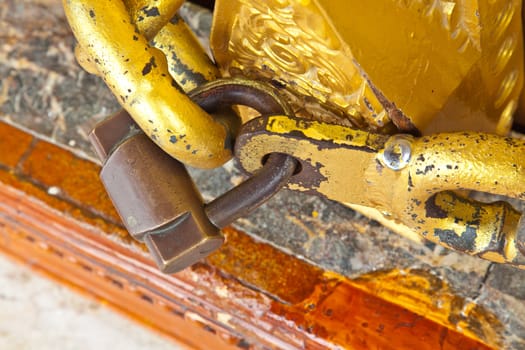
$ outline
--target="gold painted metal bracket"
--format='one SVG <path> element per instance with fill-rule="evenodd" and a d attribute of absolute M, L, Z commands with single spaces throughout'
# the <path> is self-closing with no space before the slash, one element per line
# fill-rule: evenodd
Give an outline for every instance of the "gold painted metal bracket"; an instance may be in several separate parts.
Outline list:
<path fill-rule="evenodd" d="M 261 167 L 261 161 L 268 153 L 279 152 L 291 155 L 301 162 L 302 171 L 293 177 L 288 187 L 293 190 L 320 195 L 348 205 L 352 204 L 376 209 L 386 221 L 394 222 L 438 244 L 493 261 L 525 267 L 525 258 L 520 251 L 522 239 L 517 239 L 519 223 L 521 214 L 504 201 L 487 204 L 475 201 L 455 191 L 473 190 L 525 200 L 525 141 L 488 134 L 468 132 L 439 134 L 418 138 L 407 135 L 390 136 L 375 134 L 342 126 L 281 116 L 271 116 L 255 119 L 244 125 L 236 145 L 236 154 L 246 172 L 252 173 Z"/>
<path fill-rule="evenodd" d="M 98 73 L 104 80 L 119 102 L 130 114 L 143 131 L 167 153 L 189 165 L 204 168 L 213 168 L 221 165 L 231 158 L 230 140 L 231 136 L 223 124 L 215 120 L 188 97 L 185 92 L 208 79 L 216 77 L 217 69 L 206 56 L 205 52 L 197 44 L 190 31 L 184 27 L 182 20 L 172 20 L 182 1 L 94 1 L 64 0 L 63 4 L 67 18 L 80 46 L 77 52 L 88 71 Z"/>

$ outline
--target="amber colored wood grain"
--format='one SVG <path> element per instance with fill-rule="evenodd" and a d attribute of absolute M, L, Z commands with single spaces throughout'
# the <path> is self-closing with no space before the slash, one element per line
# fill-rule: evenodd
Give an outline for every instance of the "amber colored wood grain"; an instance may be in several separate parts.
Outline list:
<path fill-rule="evenodd" d="M 172 276 L 164 275 L 157 271 L 142 246 L 131 239 L 123 228 L 98 179 L 99 167 L 60 148 L 32 137 L 0 122 L 0 249 L 5 253 L 52 277 L 102 301 L 131 317 L 194 349 L 243 349 L 247 348 L 304 349 L 323 349 L 333 347 L 356 349 L 486 349 L 490 347 L 432 320 L 356 287 L 354 282 L 322 270 L 233 229 L 224 230 L 228 240 L 225 246 L 207 260 Z"/>

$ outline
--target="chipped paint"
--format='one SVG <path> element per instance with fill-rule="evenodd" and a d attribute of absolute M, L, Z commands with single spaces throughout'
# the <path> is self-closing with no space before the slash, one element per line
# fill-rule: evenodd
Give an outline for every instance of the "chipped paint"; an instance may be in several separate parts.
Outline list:
<path fill-rule="evenodd" d="M 139 6 L 137 2 L 129 0 L 125 3 L 118 1 L 107 2 L 71 0 L 63 2 L 67 18 L 83 53 L 90 70 L 98 72 L 121 104 L 130 114 L 144 132 L 152 138 L 165 152 L 189 165 L 202 168 L 212 168 L 222 165 L 231 158 L 231 149 L 225 148 L 228 132 L 222 124 L 216 121 L 189 98 L 177 83 L 176 79 L 179 74 L 172 78 L 165 54 L 160 50 L 149 45 L 149 40 L 166 25 L 175 14 L 182 1 L 158 1 L 155 8 L 144 8 Z M 185 42 L 189 32 L 182 20 L 175 24 L 168 24 L 170 28 L 186 34 L 171 40 L 183 42 L 182 48 L 194 48 L 187 55 L 200 51 L 199 60 L 185 61 L 178 55 L 181 64 L 190 69 L 189 75 L 206 72 L 206 77 L 212 77 L 216 70 L 210 60 L 204 60 L 205 54 L 202 48 L 195 44 L 196 40 Z M 172 130 L 175 136 L 186 135 L 186 143 L 173 142 L 172 135 L 163 131 L 167 129 Z M 187 149 L 186 144 L 191 145 L 191 149 Z"/>
<path fill-rule="evenodd" d="M 396 222 L 398 228 L 416 233 L 434 242 L 455 250 L 520 266 L 525 263 L 525 259 L 517 250 L 515 235 L 520 214 L 505 202 L 485 204 L 464 197 L 455 191 L 468 189 L 522 199 L 525 189 L 525 141 L 493 135 L 467 132 L 444 134 L 410 139 L 411 156 L 404 167 L 398 170 L 378 166 L 378 160 L 391 138 L 346 127 L 319 122 L 306 121 L 284 116 L 271 116 L 250 121 L 241 132 L 237 145 L 237 155 L 246 171 L 251 172 L 257 170 L 264 155 L 273 152 L 280 152 L 292 155 L 301 162 L 302 171 L 294 176 L 288 187 L 293 190 L 320 195 L 343 203 L 374 208 L 383 213 L 384 221 Z M 498 158 L 486 163 L 486 158 L 496 154 Z"/>

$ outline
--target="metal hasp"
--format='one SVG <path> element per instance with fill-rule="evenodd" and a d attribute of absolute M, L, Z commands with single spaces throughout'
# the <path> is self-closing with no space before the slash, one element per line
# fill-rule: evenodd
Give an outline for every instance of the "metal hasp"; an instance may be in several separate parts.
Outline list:
<path fill-rule="evenodd" d="M 475 201 L 464 194 L 466 189 L 525 200 L 525 141 L 488 134 L 469 132 L 437 134 L 418 138 L 408 135 L 380 135 L 342 126 L 284 116 L 269 116 L 255 119 L 244 125 L 237 139 L 236 154 L 242 167 L 250 174 L 260 168 L 261 159 L 270 152 L 281 152 L 291 155 L 301 163 L 302 171 L 287 184 L 289 189 L 323 196 L 357 208 L 387 225 L 394 224 L 397 231 L 415 233 L 443 246 L 493 261 L 525 268 L 523 223 L 519 224 L 521 215 L 508 203 L 502 201 L 488 204 Z"/>

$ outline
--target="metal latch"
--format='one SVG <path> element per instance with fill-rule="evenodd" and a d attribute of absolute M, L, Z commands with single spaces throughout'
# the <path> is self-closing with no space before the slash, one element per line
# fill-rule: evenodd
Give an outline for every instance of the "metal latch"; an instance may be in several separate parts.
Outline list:
<path fill-rule="evenodd" d="M 445 247 L 489 260 L 525 268 L 524 225 L 522 214 L 505 201 L 483 203 L 468 197 L 465 192 L 470 190 L 525 200 L 525 140 L 472 132 L 445 133 L 421 137 L 406 135 L 382 135 L 343 126 L 285 116 L 262 116 L 243 125 L 235 147 L 237 159 L 246 172 L 251 173 L 260 168 L 260 161 L 268 152 L 281 152 L 291 155 L 300 162 L 302 171 L 289 182 L 288 189 L 322 196 L 348 205 L 399 231 L 417 234 Z"/>

